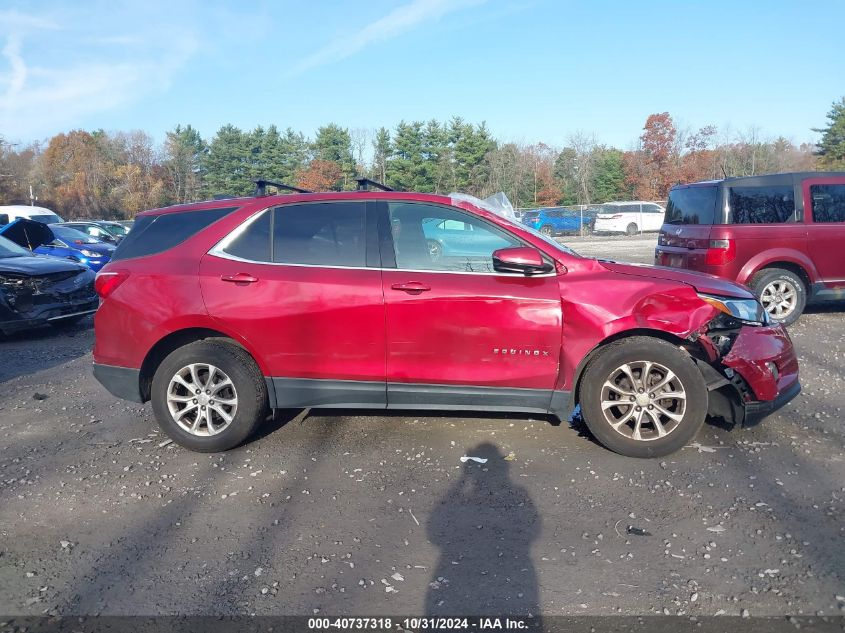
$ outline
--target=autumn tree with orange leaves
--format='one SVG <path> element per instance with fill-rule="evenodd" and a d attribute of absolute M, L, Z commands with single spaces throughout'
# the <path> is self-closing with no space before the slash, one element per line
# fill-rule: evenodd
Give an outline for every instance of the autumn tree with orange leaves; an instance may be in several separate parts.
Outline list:
<path fill-rule="evenodd" d="M 341 166 L 336 162 L 331 160 L 313 159 L 307 167 L 299 170 L 296 175 L 297 186 L 310 191 L 321 191 L 340 190 L 343 173 Z"/>

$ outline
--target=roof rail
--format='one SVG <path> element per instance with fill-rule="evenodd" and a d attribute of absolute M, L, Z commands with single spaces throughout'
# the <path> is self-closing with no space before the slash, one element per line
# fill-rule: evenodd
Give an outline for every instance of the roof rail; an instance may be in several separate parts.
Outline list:
<path fill-rule="evenodd" d="M 374 187 L 383 191 L 391 192 L 396 190 L 381 183 L 372 180 L 365 177 L 360 177 L 355 179 L 358 184 L 357 191 L 368 191 L 370 187 Z"/>
<path fill-rule="evenodd" d="M 279 189 L 299 193 L 313 193 L 309 190 L 286 184 L 263 179 L 256 179 L 254 180 L 256 187 L 254 196 L 263 196 L 267 195 L 266 187 L 269 185 Z"/>

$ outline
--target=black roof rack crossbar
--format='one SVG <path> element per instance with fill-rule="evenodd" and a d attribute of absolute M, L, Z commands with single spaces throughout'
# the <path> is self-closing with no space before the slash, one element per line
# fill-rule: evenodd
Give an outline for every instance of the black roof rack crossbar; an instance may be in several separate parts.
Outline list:
<path fill-rule="evenodd" d="M 263 196 L 267 195 L 266 188 L 269 185 L 277 188 L 281 190 L 291 191 L 297 193 L 313 193 L 309 190 L 282 183 L 261 179 L 254 180 L 256 185 L 255 196 Z"/>
<path fill-rule="evenodd" d="M 359 191 L 368 191 L 370 187 L 373 187 L 388 192 L 395 191 L 394 189 L 383 184 L 372 180 L 365 177 L 360 177 L 355 179 L 358 184 L 357 189 Z"/>

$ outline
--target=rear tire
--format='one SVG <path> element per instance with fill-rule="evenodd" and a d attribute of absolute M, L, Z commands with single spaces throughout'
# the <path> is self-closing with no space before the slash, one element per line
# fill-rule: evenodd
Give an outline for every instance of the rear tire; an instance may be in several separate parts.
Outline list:
<path fill-rule="evenodd" d="M 579 400 L 584 421 L 596 439 L 607 448 L 622 455 L 639 458 L 664 456 L 679 450 L 696 436 L 704 422 L 708 406 L 708 395 L 704 379 L 690 356 L 670 343 L 652 337 L 631 337 L 607 345 L 587 365 L 579 386 Z"/>
<path fill-rule="evenodd" d="M 582 225 L 581 234 L 583 236 L 589 236 L 593 234 L 592 227 L 588 224 L 584 224 Z"/>
<path fill-rule="evenodd" d="M 790 325 L 797 321 L 806 306 L 806 287 L 800 276 L 789 270 L 777 268 L 769 268 L 759 271 L 752 279 L 750 285 L 769 315 L 771 319 L 786 326 Z"/>
<path fill-rule="evenodd" d="M 154 412 L 161 429 L 178 444 L 193 451 L 204 452 L 224 451 L 239 445 L 252 435 L 268 414 L 268 400 L 266 383 L 255 361 L 245 350 L 232 344 L 215 341 L 198 341 L 177 349 L 167 356 L 157 369 L 152 382 L 151 399 Z"/>
<path fill-rule="evenodd" d="M 634 223 L 630 223 L 626 228 L 626 234 L 629 236 L 633 236 L 637 234 L 638 232 L 638 228 L 636 224 Z"/>

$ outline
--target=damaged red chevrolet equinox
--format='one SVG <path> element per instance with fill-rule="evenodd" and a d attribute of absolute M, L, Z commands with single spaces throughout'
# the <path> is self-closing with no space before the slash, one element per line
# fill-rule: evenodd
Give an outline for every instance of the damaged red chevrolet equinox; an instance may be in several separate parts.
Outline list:
<path fill-rule="evenodd" d="M 223 451 L 244 442 L 275 408 L 301 408 L 471 410 L 546 413 L 566 420 L 579 412 L 594 438 L 613 451 L 635 457 L 662 456 L 692 441 L 708 415 L 748 425 L 794 398 L 800 390 L 796 355 L 784 326 L 770 323 L 758 300 L 743 286 L 705 274 L 586 258 L 510 219 L 475 198 L 389 191 L 269 194 L 261 181 L 257 195 L 144 211 L 95 282 L 102 302 L 95 316 L 94 375 L 113 395 L 137 402 L 150 401 L 161 428 L 180 445 L 202 452 Z"/>

